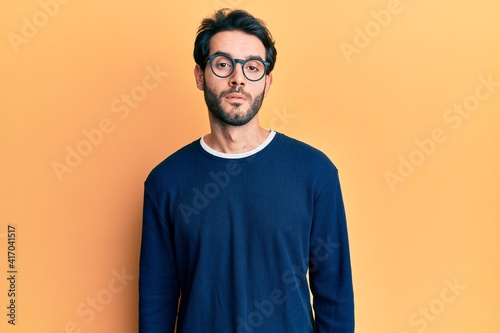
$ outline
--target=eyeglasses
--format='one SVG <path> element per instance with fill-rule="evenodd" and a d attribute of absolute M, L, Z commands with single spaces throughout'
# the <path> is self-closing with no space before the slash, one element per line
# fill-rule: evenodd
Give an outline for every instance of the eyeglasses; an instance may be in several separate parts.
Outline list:
<path fill-rule="evenodd" d="M 259 81 L 266 75 L 267 69 L 270 63 L 265 61 L 260 58 L 251 58 L 246 60 L 238 59 L 232 59 L 229 55 L 222 53 L 217 53 L 208 57 L 207 61 L 210 61 L 210 67 L 213 73 L 217 76 L 221 78 L 225 78 L 230 76 L 234 72 L 236 65 L 236 63 L 240 63 L 242 67 L 242 71 L 245 77 L 250 81 Z"/>

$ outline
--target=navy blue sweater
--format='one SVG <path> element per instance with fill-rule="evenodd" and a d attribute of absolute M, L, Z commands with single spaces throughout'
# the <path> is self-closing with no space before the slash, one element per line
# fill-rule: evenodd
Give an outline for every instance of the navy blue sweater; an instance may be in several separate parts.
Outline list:
<path fill-rule="evenodd" d="M 225 158 L 211 154 L 197 140 L 177 151 L 152 170 L 145 183 L 142 242 L 140 260 L 139 299 L 139 324 L 141 333 L 172 333 L 176 324 L 178 333 L 312 333 L 354 333 L 354 304 L 346 220 L 337 169 L 323 153 L 303 143 L 276 132 L 275 137 L 261 150 L 244 158 Z M 307 275 L 308 270 L 313 301 L 314 315 L 312 310 Z"/>

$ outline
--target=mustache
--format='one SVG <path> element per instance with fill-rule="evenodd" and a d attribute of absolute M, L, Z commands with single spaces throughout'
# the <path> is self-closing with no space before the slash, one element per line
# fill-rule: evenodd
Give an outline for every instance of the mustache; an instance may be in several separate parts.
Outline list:
<path fill-rule="evenodd" d="M 228 95 L 232 93 L 238 93 L 243 95 L 249 100 L 253 99 L 252 98 L 252 97 L 249 93 L 245 92 L 241 86 L 237 86 L 239 87 L 234 87 L 228 90 L 221 93 L 219 97 L 219 98 L 223 98 Z"/>

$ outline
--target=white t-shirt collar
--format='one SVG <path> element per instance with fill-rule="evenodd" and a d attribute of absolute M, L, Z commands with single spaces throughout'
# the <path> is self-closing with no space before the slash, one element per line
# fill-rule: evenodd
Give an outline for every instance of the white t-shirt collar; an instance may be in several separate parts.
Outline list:
<path fill-rule="evenodd" d="M 222 158 L 229 159 L 234 159 L 245 158 L 253 155 L 264 149 L 273 139 L 275 137 L 276 133 L 274 130 L 270 129 L 270 133 L 264 141 L 260 145 L 249 151 L 242 153 L 225 153 L 217 151 L 213 149 L 206 144 L 204 140 L 204 135 L 200 139 L 200 143 L 203 149 L 212 155 Z"/>

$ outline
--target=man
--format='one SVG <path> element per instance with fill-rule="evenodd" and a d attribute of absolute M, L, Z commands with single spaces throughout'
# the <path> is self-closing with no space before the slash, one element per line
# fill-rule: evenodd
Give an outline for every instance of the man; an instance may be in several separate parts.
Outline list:
<path fill-rule="evenodd" d="M 259 125 L 258 111 L 272 83 L 272 72 L 276 59 L 276 51 L 272 37 L 262 21 L 241 10 L 221 10 L 203 21 L 198 31 L 194 49 L 196 86 L 205 93 L 211 132 L 174 153 L 155 168 L 145 182 L 144 214 L 140 264 L 140 286 L 139 324 L 141 333 L 173 333 L 176 325 L 178 333 L 271 333 L 354 332 L 354 305 L 347 231 L 344 209 L 336 168 L 323 153 L 305 144 Z M 309 300 L 308 270 L 314 311 Z"/>

